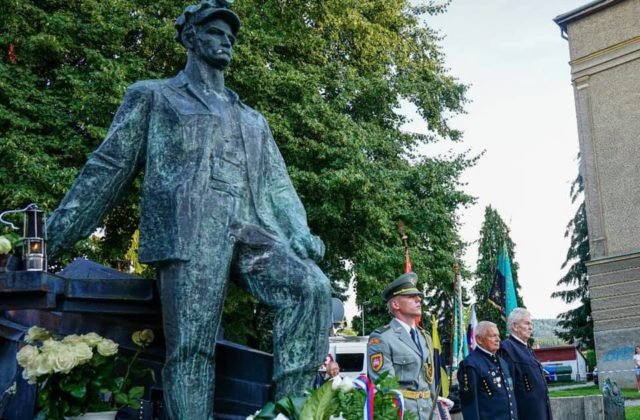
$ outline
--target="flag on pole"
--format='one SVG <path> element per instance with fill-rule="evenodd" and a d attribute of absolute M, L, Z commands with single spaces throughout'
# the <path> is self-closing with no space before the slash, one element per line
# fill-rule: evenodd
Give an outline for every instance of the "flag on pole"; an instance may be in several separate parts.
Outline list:
<path fill-rule="evenodd" d="M 447 398 L 449 394 L 449 379 L 442 358 L 442 349 L 439 337 L 435 316 L 431 315 L 432 325 L 432 335 L 433 353 L 434 383 L 436 387 L 440 384 L 441 396 Z"/>
<path fill-rule="evenodd" d="M 495 279 L 489 294 L 489 301 L 500 310 L 503 318 L 506 319 L 512 310 L 517 307 L 516 297 L 511 268 L 511 264 L 506 245 L 504 243 L 498 257 L 498 262 Z"/>
<path fill-rule="evenodd" d="M 409 249 L 407 245 L 405 252 L 406 252 L 405 261 L 404 272 L 407 273 L 412 272 L 412 265 L 410 259 Z"/>
<path fill-rule="evenodd" d="M 468 350 L 471 351 L 476 347 L 475 333 L 477 325 L 477 316 L 475 310 L 475 305 L 471 305 L 470 312 L 470 317 L 467 332 L 467 336 Z"/>
<path fill-rule="evenodd" d="M 452 367 L 456 369 L 458 365 L 468 354 L 468 348 L 466 340 L 466 329 L 464 323 L 464 319 L 462 299 L 462 281 L 457 264 L 454 268 L 455 273 L 454 306 L 454 320 L 453 343 L 453 354 Z"/>

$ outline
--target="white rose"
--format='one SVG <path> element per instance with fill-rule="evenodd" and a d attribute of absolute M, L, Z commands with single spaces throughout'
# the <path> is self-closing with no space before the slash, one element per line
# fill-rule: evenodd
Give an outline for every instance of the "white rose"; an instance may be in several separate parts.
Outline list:
<path fill-rule="evenodd" d="M 96 347 L 100 342 L 104 340 L 104 338 L 94 332 L 90 332 L 92 333 L 85 334 L 81 336 L 82 341 L 86 342 L 85 343 L 91 347 Z"/>
<path fill-rule="evenodd" d="M 342 383 L 342 379 L 339 375 L 332 378 L 331 377 L 332 386 L 331 384 L 332 390 L 338 390 Z"/>
<path fill-rule="evenodd" d="M 40 351 L 43 353 L 53 353 L 57 352 L 60 346 L 62 346 L 61 342 L 57 341 L 53 339 L 46 339 L 43 343 L 41 349 L 40 347 Z"/>
<path fill-rule="evenodd" d="M 75 356 L 77 365 L 83 364 L 89 361 L 93 356 L 93 351 L 89 345 L 83 342 L 79 342 L 70 346 L 70 350 Z"/>
<path fill-rule="evenodd" d="M 54 359 L 55 353 L 48 352 L 46 353 L 41 353 L 37 356 L 37 360 L 35 368 L 35 373 L 34 371 L 35 376 L 40 376 L 52 373 L 54 368 Z"/>
<path fill-rule="evenodd" d="M 353 381 L 347 378 L 344 378 L 344 379 L 339 386 L 339 388 L 342 392 L 346 393 L 351 391 L 354 388 Z"/>
<path fill-rule="evenodd" d="M 109 339 L 103 339 L 102 341 L 98 343 L 97 348 L 98 353 L 103 356 L 110 356 L 116 354 L 118 351 L 118 344 L 113 341 Z"/>
<path fill-rule="evenodd" d="M 54 354 L 52 354 L 53 358 L 53 368 L 54 372 L 59 372 L 65 374 L 69 373 L 77 364 L 77 360 L 75 355 L 68 346 L 61 346 L 58 351 Z"/>
<path fill-rule="evenodd" d="M 19 350 L 16 355 L 17 363 L 22 367 L 26 369 L 30 369 L 36 366 L 37 358 L 39 352 L 37 348 L 31 345 L 27 345 Z"/>
<path fill-rule="evenodd" d="M 76 334 L 72 334 L 64 337 L 61 342 L 63 343 L 72 344 L 76 344 L 80 342 L 82 342 L 82 338 Z"/>
<path fill-rule="evenodd" d="M 29 328 L 24 340 L 25 342 L 30 344 L 36 341 L 44 341 L 51 338 L 52 334 L 47 330 L 43 328 L 36 326 L 32 326 L 34 327 Z"/>
<path fill-rule="evenodd" d="M 143 348 L 148 347 L 150 343 L 154 341 L 154 334 L 152 330 L 148 329 L 146 329 L 139 331 L 135 331 L 132 335 L 132 341 L 138 346 Z"/>
<path fill-rule="evenodd" d="M 22 375 L 23 379 L 27 381 L 30 384 L 36 384 L 37 378 L 36 372 L 29 369 L 24 369 L 22 373 Z"/>
<path fill-rule="evenodd" d="M 6 237 L 2 236 L 0 236 L 0 254 L 7 254 L 11 251 L 12 247 L 11 243 Z"/>

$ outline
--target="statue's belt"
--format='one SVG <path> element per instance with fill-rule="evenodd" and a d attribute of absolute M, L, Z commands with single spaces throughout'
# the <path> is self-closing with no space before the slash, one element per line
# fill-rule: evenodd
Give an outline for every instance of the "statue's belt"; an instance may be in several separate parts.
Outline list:
<path fill-rule="evenodd" d="M 416 400 L 421 399 L 428 399 L 431 397 L 431 393 L 429 390 L 425 391 L 412 391 L 410 390 L 402 389 L 401 392 L 404 398 Z"/>

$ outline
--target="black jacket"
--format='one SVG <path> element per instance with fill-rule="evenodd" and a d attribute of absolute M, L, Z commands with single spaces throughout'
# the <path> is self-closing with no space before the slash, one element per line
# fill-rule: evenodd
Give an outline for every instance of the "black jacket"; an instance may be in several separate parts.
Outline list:
<path fill-rule="evenodd" d="M 535 357 L 531 349 L 527 346 L 511 336 L 502 342 L 499 353 L 509 365 L 513 375 L 515 393 L 521 420 L 551 420 L 552 416 L 546 381 L 544 375 L 542 366 Z"/>

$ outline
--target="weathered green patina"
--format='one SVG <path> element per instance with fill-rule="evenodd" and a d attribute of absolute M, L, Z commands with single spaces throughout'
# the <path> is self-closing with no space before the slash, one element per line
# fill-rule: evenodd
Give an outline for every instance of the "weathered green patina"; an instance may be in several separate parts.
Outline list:
<path fill-rule="evenodd" d="M 48 222 L 49 248 L 52 254 L 91 234 L 140 171 L 144 171 L 141 204 L 139 260 L 158 267 L 167 352 L 163 383 L 168 411 L 173 419 L 213 419 L 214 371 L 214 344 L 228 282 L 233 276 L 258 299 L 275 308 L 277 313 L 274 328 L 274 378 L 277 396 L 301 392 L 310 385 L 327 352 L 330 303 L 330 284 L 316 264 L 325 254 L 322 240 L 310 233 L 304 208 L 293 187 L 283 160 L 263 116 L 240 101 L 235 93 L 225 87 L 223 71 L 230 63 L 233 44 L 241 22 L 224 1 L 214 0 L 187 7 L 176 22 L 177 40 L 189 51 L 185 70 L 172 79 L 141 81 L 130 86 L 105 140 L 90 158 L 72 187 Z"/>

